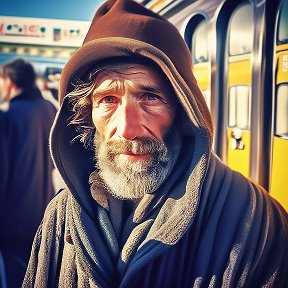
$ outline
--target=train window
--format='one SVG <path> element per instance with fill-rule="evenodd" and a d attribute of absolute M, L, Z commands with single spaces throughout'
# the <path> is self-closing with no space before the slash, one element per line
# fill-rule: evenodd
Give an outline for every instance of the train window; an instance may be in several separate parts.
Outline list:
<path fill-rule="evenodd" d="M 288 84 L 283 84 L 278 87 L 278 88 L 276 96 L 276 109 L 275 130 L 275 134 L 279 136 L 286 137 L 288 137 Z"/>
<path fill-rule="evenodd" d="M 285 1 L 282 7 L 280 14 L 278 25 L 277 45 L 288 43 L 288 1 Z"/>
<path fill-rule="evenodd" d="M 194 32 L 192 38 L 192 43 L 193 63 L 195 64 L 205 62 L 209 61 L 208 60 L 208 32 L 207 21 L 204 20 L 199 23 Z"/>
<path fill-rule="evenodd" d="M 229 110 L 228 123 L 229 127 L 231 127 L 243 129 L 249 129 L 250 115 L 250 87 L 248 86 L 234 86 L 230 88 L 229 93 Z"/>
<path fill-rule="evenodd" d="M 231 17 L 229 27 L 229 54 L 233 56 L 234 55 L 238 55 L 252 52 L 253 40 L 253 10 L 251 4 L 244 4 L 234 11 Z"/>

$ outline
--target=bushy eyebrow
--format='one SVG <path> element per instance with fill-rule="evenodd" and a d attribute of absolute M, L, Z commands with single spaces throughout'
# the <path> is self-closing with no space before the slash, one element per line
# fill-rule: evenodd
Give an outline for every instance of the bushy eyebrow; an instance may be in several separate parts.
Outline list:
<path fill-rule="evenodd" d="M 101 89 L 97 88 L 93 91 L 93 95 L 94 97 L 106 95 L 113 93 L 114 93 L 118 90 L 114 87 L 108 87 L 104 89 Z"/>
<path fill-rule="evenodd" d="M 100 87 L 95 88 L 94 92 L 93 90 L 93 95 L 94 97 L 106 95 L 110 94 L 119 93 L 122 88 L 123 90 L 123 85 L 119 85 L 119 81 L 112 81 L 109 85 L 109 86 L 104 88 Z"/>
<path fill-rule="evenodd" d="M 118 85 L 117 81 L 113 81 L 108 87 L 102 88 L 97 87 L 93 92 L 93 96 L 95 97 L 99 96 L 100 97 L 104 95 L 112 94 L 117 93 L 121 94 L 120 90 L 125 89 L 122 85 Z M 137 89 L 147 92 L 152 93 L 160 94 L 163 89 L 161 89 L 161 87 L 154 86 L 141 84 L 137 84 L 136 90 Z"/>
<path fill-rule="evenodd" d="M 138 85 L 140 89 L 148 92 L 155 93 L 161 93 L 162 89 L 160 87 L 156 87 L 140 84 Z"/>

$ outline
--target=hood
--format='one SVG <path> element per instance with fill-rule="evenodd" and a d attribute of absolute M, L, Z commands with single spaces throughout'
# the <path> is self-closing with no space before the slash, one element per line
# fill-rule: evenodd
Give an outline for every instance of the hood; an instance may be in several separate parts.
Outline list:
<path fill-rule="evenodd" d="M 185 42 L 175 27 L 165 19 L 147 9 L 142 5 L 130 0 L 106 1 L 97 11 L 82 46 L 75 52 L 64 68 L 61 76 L 59 96 L 61 106 L 53 126 L 50 139 L 52 156 L 54 161 L 69 189 L 86 212 L 93 215 L 91 204 L 92 200 L 89 190 L 88 178 L 91 172 L 95 169 L 95 165 L 92 151 L 86 150 L 80 142 L 70 142 L 78 135 L 74 127 L 67 125 L 71 112 L 68 107 L 66 95 L 73 89 L 75 80 L 85 74 L 91 66 L 100 61 L 114 57 L 127 57 L 139 56 L 148 58 L 155 62 L 163 71 L 169 79 L 177 97 L 183 108 L 180 116 L 182 123 L 182 131 L 185 136 L 186 146 L 190 144 L 187 141 L 191 141 L 191 158 L 191 164 L 189 169 L 197 175 L 197 180 L 190 176 L 189 181 L 195 181 L 195 187 L 193 191 L 195 200 L 194 211 L 199 199 L 201 186 L 208 166 L 211 149 L 213 129 L 210 114 L 203 96 L 192 73 L 192 61 L 190 52 Z"/>

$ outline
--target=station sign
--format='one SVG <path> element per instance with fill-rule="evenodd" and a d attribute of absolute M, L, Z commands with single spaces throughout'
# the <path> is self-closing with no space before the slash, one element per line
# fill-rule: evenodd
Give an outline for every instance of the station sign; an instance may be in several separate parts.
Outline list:
<path fill-rule="evenodd" d="M 77 47 L 81 46 L 90 26 L 90 21 L 80 21 L 56 19 L 22 17 L 0 16 L 0 42 L 23 44 L 45 45 L 54 46 Z"/>

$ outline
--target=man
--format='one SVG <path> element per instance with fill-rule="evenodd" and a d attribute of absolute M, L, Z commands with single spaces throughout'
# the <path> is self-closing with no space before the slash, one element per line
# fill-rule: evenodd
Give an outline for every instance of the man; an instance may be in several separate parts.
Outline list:
<path fill-rule="evenodd" d="M 159 16 L 132 1 L 119 0 L 106 2 L 97 12 L 82 46 L 72 57 L 64 68 L 60 83 L 60 98 L 61 108 L 51 133 L 51 147 L 53 158 L 67 186 L 49 205 L 35 239 L 23 287 L 285 287 L 288 264 L 288 221 L 286 212 L 265 191 L 223 164 L 211 151 L 213 130 L 210 116 L 204 99 L 191 72 L 191 57 L 188 49 L 176 28 Z"/>
<path fill-rule="evenodd" d="M 3 65 L 0 69 L 0 92 L 2 99 L 10 103 L 7 112 L 0 111 L 0 198 L 0 287 L 20 287 L 23 281 L 31 250 L 32 242 L 38 227 L 43 217 L 45 208 L 54 195 L 54 191 L 51 174 L 53 166 L 48 147 L 49 132 L 57 111 L 51 103 L 43 99 L 41 94 L 35 85 L 35 73 L 31 64 L 21 59 L 18 59 Z"/>

